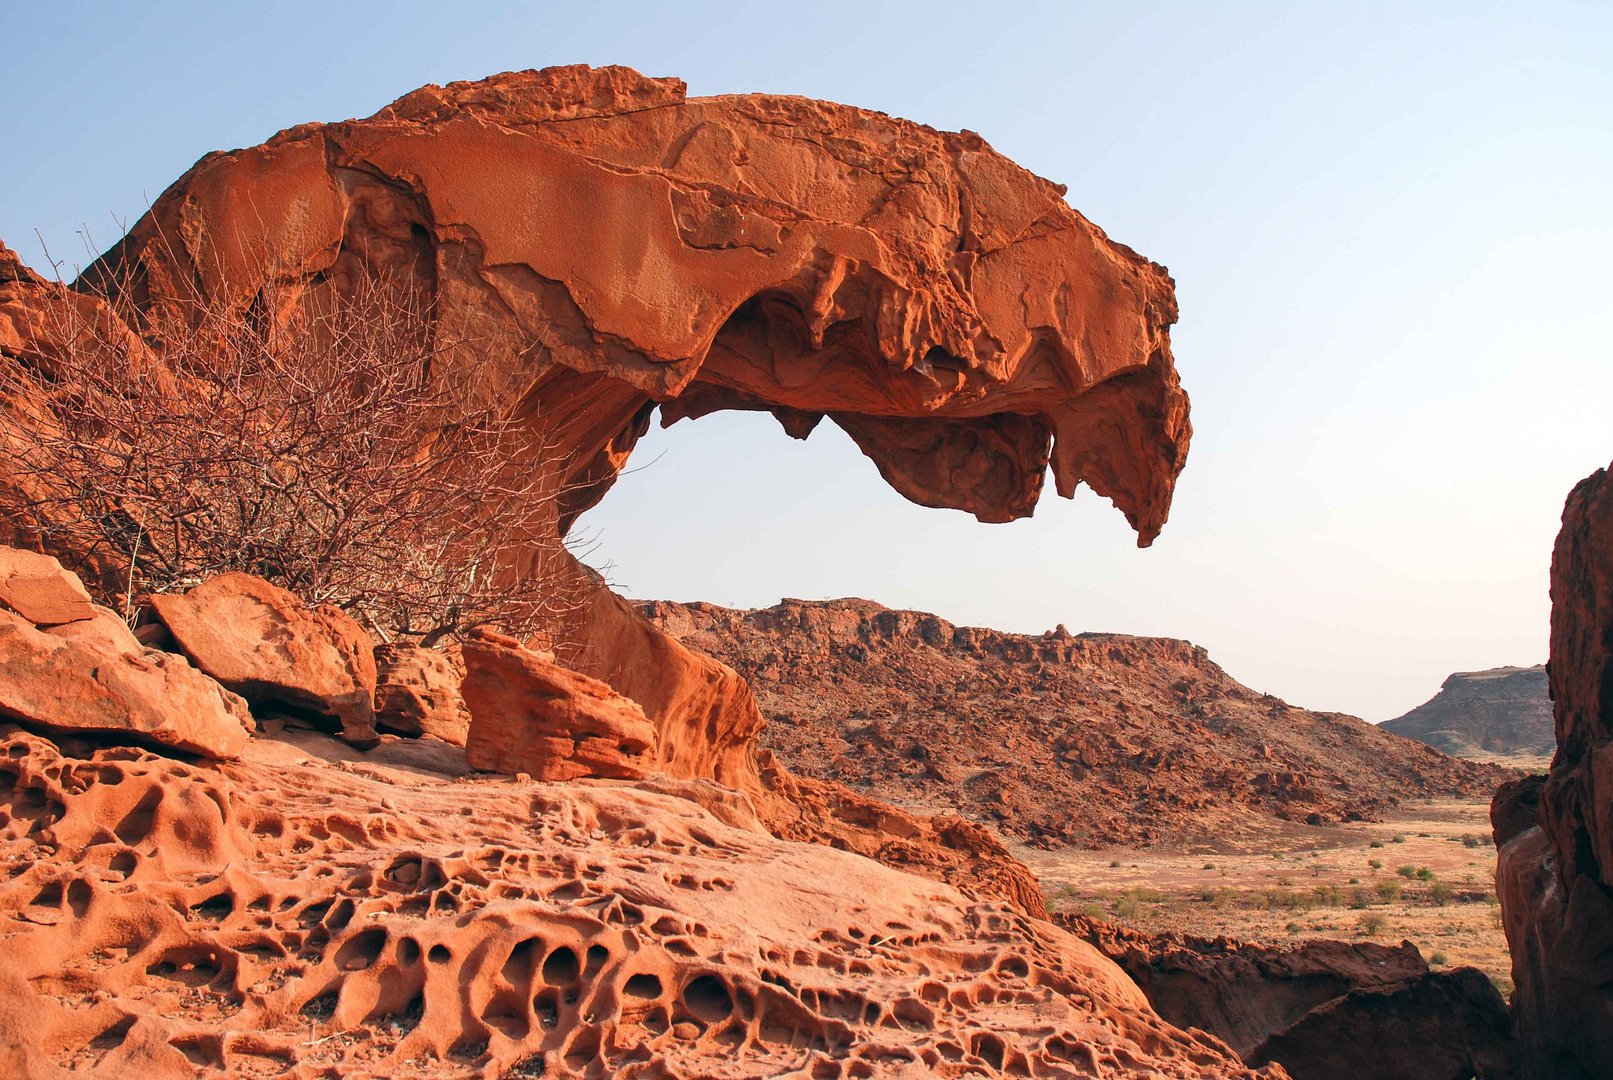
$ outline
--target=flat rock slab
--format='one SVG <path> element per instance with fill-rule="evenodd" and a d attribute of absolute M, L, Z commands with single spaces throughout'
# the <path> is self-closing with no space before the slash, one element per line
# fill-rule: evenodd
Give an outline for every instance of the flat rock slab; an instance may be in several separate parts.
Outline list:
<path fill-rule="evenodd" d="M 105 734 L 117 741 L 144 742 L 215 758 L 238 758 L 248 742 L 250 718 L 244 702 L 176 655 L 150 651 L 116 651 L 98 634 L 64 637 L 36 628 L 10 612 L 0 612 L 0 712 L 24 723 L 64 732 Z"/>
<path fill-rule="evenodd" d="M 92 600 L 78 576 L 62 567 L 56 558 L 22 549 L 0 547 L 0 605 L 38 626 L 62 624 L 92 618 L 94 611 Z"/>

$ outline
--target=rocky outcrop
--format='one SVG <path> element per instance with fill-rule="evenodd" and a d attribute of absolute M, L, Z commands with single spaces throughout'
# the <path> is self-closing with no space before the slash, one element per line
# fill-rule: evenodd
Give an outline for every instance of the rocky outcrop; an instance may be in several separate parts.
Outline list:
<path fill-rule="evenodd" d="M 665 424 L 723 409 L 769 410 L 797 438 L 825 419 L 846 429 L 897 492 L 924 505 L 959 508 L 992 522 L 1030 514 L 1050 468 L 1061 496 L 1085 483 L 1117 503 L 1147 544 L 1163 525 L 1192 432 L 1168 343 L 1177 308 L 1167 272 L 1113 240 L 1066 204 L 1063 189 L 1015 166 L 972 133 L 945 133 L 873 112 L 797 98 L 756 95 L 688 99 L 679 80 L 647 78 L 624 68 L 563 67 L 415 91 L 368 119 L 293 128 L 254 148 L 206 156 L 82 280 L 134 302 L 152 347 L 200 301 L 248 310 L 267 290 L 314 307 L 365 281 L 404 293 L 432 318 L 433 370 L 448 384 L 505 401 L 564 462 L 557 530 L 603 496 L 657 411 Z M 594 584 L 578 667 L 638 701 L 656 726 L 668 773 L 756 788 L 748 741 L 761 722 L 739 680 L 671 643 Z M 42 306 L 91 300 L 22 278 L 0 286 L 0 354 L 47 365 L 54 343 L 33 317 Z"/>
<path fill-rule="evenodd" d="M 514 639 L 482 630 L 463 644 L 466 675 L 461 689 L 471 718 L 465 751 L 470 767 L 510 775 L 524 773 L 538 780 L 561 781 L 590 777 L 633 779 L 643 777 L 656 743 L 656 731 L 638 704 L 602 682 L 556 664 L 552 655 L 526 648 Z"/>
<path fill-rule="evenodd" d="M 394 741 L 348 765 L 355 752 L 323 736 L 255 739 L 241 763 L 199 768 L 130 749 L 73 751 L 28 733 L 0 734 L 0 925 L 0 1074 L 52 1080 L 85 1074 L 175 1080 L 201 1074 L 426 1077 L 1078 1076 L 1280 1080 L 1281 1069 L 1250 1070 L 1215 1039 L 1162 1022 L 1123 972 L 1069 932 L 823 845 L 792 844 L 724 821 L 684 798 L 619 782 L 552 784 L 455 777 L 455 747 Z"/>
<path fill-rule="evenodd" d="M 428 735 L 456 745 L 464 745 L 470 719 L 459 687 L 463 679 L 462 662 L 445 650 L 385 643 L 374 650 L 377 674 L 375 708 L 377 725 L 383 729 L 406 735 Z"/>
<path fill-rule="evenodd" d="M 144 648 L 114 612 L 91 604 L 79 580 L 49 556 L 0 547 L 0 717 L 56 732 L 93 734 L 111 742 L 153 745 L 216 758 L 238 757 L 247 744 L 251 720 L 243 701 L 178 656 Z"/>
<path fill-rule="evenodd" d="M 1451 674 L 1433 699 L 1397 718 L 1384 723 L 1381 727 L 1405 738 L 1417 739 L 1453 756 L 1547 756 L 1555 749 L 1555 736 L 1546 669 L 1543 665 L 1531 667 L 1509 667 Z"/>
<path fill-rule="evenodd" d="M 373 700 L 377 677 L 370 636 L 349 616 L 328 604 L 311 607 L 289 592 L 247 573 L 229 573 L 213 577 L 183 594 L 152 596 L 151 607 L 172 635 L 179 649 L 199 668 L 251 702 L 266 702 L 331 718 L 339 723 L 343 737 L 358 746 L 375 744 Z"/>
<path fill-rule="evenodd" d="M 1486 976 L 1471 967 L 1432 973 L 1416 948 L 1408 942 L 1394 949 L 1373 943 L 1310 940 L 1288 948 L 1175 934 L 1150 935 L 1062 912 L 1054 920 L 1097 948 L 1132 976 L 1160 1014 L 1179 1026 L 1202 1029 L 1224 1040 L 1251 1066 L 1279 1062 L 1297 1080 L 1463 1080 L 1509 1077 L 1514 1043 L 1507 1006 Z"/>
<path fill-rule="evenodd" d="M 1522 1076 L 1530 1080 L 1589 1080 L 1613 1075 L 1613 478 L 1600 469 L 1570 492 L 1553 555 L 1551 575 L 1551 652 L 1548 667 L 1558 746 L 1548 777 L 1503 786 L 1491 807 L 1498 850 L 1497 881 L 1516 984 L 1513 1002 L 1523 1054 Z"/>
<path fill-rule="evenodd" d="M 1267 827 L 1276 821 L 1325 822 L 1371 818 L 1410 795 L 1487 795 L 1511 773 L 1497 767 L 1453 759 L 1352 717 L 1304 710 L 1240 685 L 1190 642 L 1109 634 L 1016 634 L 954 625 L 936 616 L 852 600 L 790 601 L 748 613 L 705 604 L 641 603 L 640 611 L 679 640 L 730 665 L 747 680 L 769 722 L 759 740 L 791 770 L 852 785 L 877 800 L 945 809 L 1036 846 L 1193 841 Z"/>

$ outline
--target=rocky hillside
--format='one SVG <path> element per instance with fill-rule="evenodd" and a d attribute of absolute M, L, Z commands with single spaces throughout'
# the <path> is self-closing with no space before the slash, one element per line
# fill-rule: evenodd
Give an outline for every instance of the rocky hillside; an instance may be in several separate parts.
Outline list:
<path fill-rule="evenodd" d="M 644 602 L 639 610 L 685 643 L 733 665 L 749 682 L 770 722 L 761 739 L 791 770 L 848 784 L 897 805 L 958 812 L 1033 845 L 1214 842 L 1285 822 L 1317 824 L 1372 817 L 1411 795 L 1487 796 L 1510 773 L 1494 766 L 1458 760 L 1349 716 L 1306 711 L 1237 683 L 1198 647 L 1181 640 L 1056 631 L 1030 636 L 953 625 L 935 616 L 850 599 L 820 602 L 790 600 L 750 613 L 700 603 Z"/>
<path fill-rule="evenodd" d="M 1430 745 L 1446 753 L 1460 757 L 1517 756 L 1536 757 L 1553 753 L 1556 743 L 1545 665 L 1529 667 L 1505 667 L 1475 672 L 1452 673 L 1434 698 L 1400 717 L 1382 724 L 1384 729 Z"/>

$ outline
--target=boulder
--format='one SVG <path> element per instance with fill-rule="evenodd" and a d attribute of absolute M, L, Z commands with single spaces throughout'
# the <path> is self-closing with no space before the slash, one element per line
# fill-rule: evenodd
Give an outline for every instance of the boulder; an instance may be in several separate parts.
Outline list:
<path fill-rule="evenodd" d="M 331 605 L 311 607 L 289 592 L 248 573 L 218 575 L 183 594 L 153 596 L 152 607 L 173 636 L 178 648 L 198 667 L 252 703 L 268 703 L 337 720 L 344 740 L 359 746 L 375 745 L 373 697 L 378 677 L 370 637 L 356 621 Z"/>
<path fill-rule="evenodd" d="M 525 773 L 539 780 L 561 781 L 587 777 L 635 779 L 644 775 L 656 745 L 656 730 L 637 703 L 617 693 L 608 684 L 557 665 L 549 654 L 528 649 L 512 638 L 483 631 L 468 639 L 463 646 L 466 671 L 462 692 L 471 717 L 466 747 L 467 759 L 474 769 L 510 774 Z"/>
<path fill-rule="evenodd" d="M 0 612 L 0 716 L 57 732 L 91 734 L 115 741 L 155 745 L 215 758 L 237 758 L 247 746 L 251 721 L 244 702 L 176 655 L 141 649 L 123 626 L 124 642 L 111 627 L 123 622 L 103 607 L 92 620 L 41 630 L 11 612 Z"/>
<path fill-rule="evenodd" d="M 429 735 L 456 745 L 465 745 L 469 721 L 460 690 L 463 672 L 450 654 L 441 650 L 412 646 L 387 644 L 376 647 L 377 686 L 375 696 L 376 722 L 381 728 L 406 735 Z"/>
<path fill-rule="evenodd" d="M 55 558 L 23 549 L 6 547 L 0 549 L 0 605 L 36 626 L 63 624 L 91 618 L 94 614 L 91 598 L 77 575 L 63 568 Z"/>

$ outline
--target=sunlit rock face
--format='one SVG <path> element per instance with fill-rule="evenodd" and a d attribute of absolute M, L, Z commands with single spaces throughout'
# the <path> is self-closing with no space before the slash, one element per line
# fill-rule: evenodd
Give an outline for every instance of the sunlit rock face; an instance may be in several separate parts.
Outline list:
<path fill-rule="evenodd" d="M 1528 779 L 1502 786 L 1492 807 L 1498 850 L 1497 885 L 1513 962 L 1516 991 L 1513 1000 L 1523 1055 L 1522 1075 L 1533 1080 L 1585 1080 L 1613 1075 L 1613 478 L 1600 469 L 1569 494 L 1553 557 L 1551 581 L 1552 615 L 1549 678 L 1555 710 L 1557 749 L 1548 777 Z"/>
<path fill-rule="evenodd" d="M 945 133 L 877 113 L 802 98 L 750 95 L 687 99 L 680 79 L 649 79 L 624 68 L 562 67 L 414 91 L 367 120 L 292 128 L 254 149 L 209 155 L 177 182 L 91 276 L 134 264 L 154 306 L 192 287 L 250 302 L 268 278 L 306 282 L 312 295 L 379 272 L 429 298 L 438 347 L 456 363 L 494 369 L 500 393 L 529 402 L 537 425 L 563 428 L 578 482 L 571 513 L 600 498 L 659 402 L 666 422 L 723 408 L 776 410 L 787 431 L 802 436 L 824 415 L 847 430 L 897 490 L 915 501 L 1002 522 L 1032 512 L 1049 463 L 1062 495 L 1084 482 L 1116 502 L 1147 544 L 1163 525 L 1191 432 L 1167 332 L 1177 313 L 1166 271 L 1111 240 L 1063 202 L 1064 189 L 1020 169 L 972 133 Z"/>

